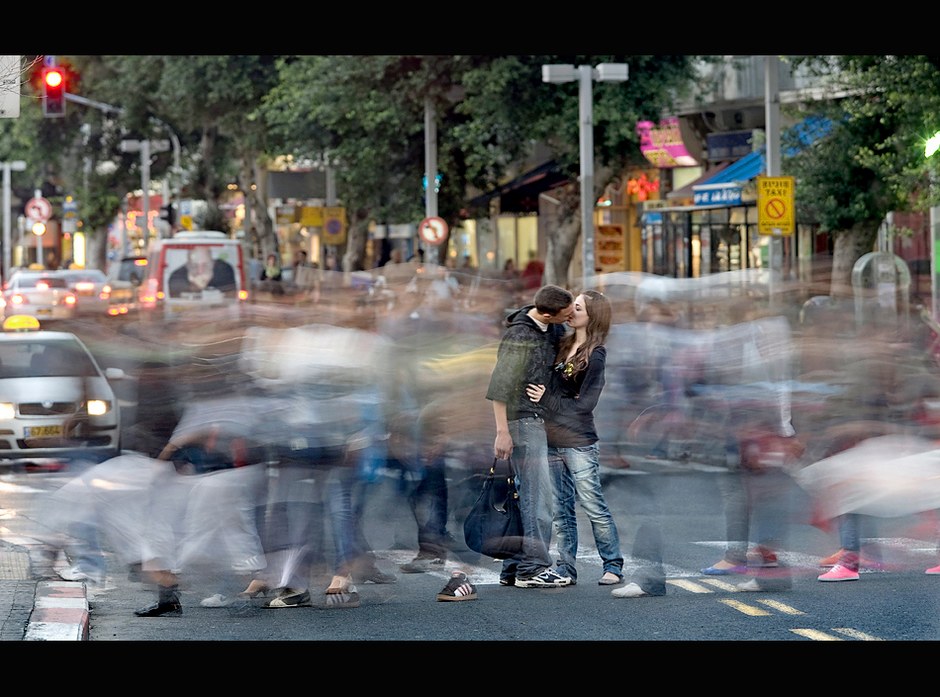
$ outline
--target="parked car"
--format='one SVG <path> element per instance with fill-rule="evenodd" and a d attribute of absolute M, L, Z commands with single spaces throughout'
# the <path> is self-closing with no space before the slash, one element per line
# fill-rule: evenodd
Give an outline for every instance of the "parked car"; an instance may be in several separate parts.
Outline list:
<path fill-rule="evenodd" d="M 116 263 L 112 263 L 109 269 L 107 277 L 111 288 L 111 306 L 112 314 L 122 314 L 137 309 L 137 302 L 138 290 L 148 275 L 148 257 L 139 255 L 124 256 Z"/>
<path fill-rule="evenodd" d="M 49 272 L 52 276 L 64 278 L 69 288 L 77 297 L 76 314 L 86 316 L 93 315 L 98 316 L 110 313 L 112 288 L 104 272 L 98 269 L 62 269 Z"/>
<path fill-rule="evenodd" d="M 78 458 L 102 461 L 120 454 L 121 426 L 121 409 L 109 380 L 122 380 L 127 374 L 120 368 L 101 369 L 93 356 L 80 338 L 69 332 L 43 330 L 38 320 L 29 315 L 12 315 L 5 320 L 0 338 L 0 462 L 45 459 L 63 459 Z"/>
<path fill-rule="evenodd" d="M 41 320 L 54 320 L 71 319 L 76 316 L 78 299 L 75 293 L 71 291 L 65 278 L 53 275 L 51 271 L 22 269 L 15 272 L 4 287 L 2 295 L 3 317 L 22 314 L 29 315 Z"/>

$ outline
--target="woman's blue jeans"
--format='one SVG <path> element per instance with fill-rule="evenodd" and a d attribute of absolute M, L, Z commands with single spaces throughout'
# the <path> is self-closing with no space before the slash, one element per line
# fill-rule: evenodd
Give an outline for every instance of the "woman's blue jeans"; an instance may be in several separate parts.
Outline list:
<path fill-rule="evenodd" d="M 556 566 L 559 573 L 577 579 L 576 563 L 578 547 L 578 529 L 575 505 L 576 497 L 591 524 L 597 551 L 603 563 L 603 570 L 622 577 L 624 561 L 621 552 L 618 530 L 603 493 L 599 473 L 599 447 L 597 443 L 585 447 L 563 448 L 548 447 L 548 456 L 554 491 L 554 505 L 553 526 L 558 548 L 559 560 Z"/>

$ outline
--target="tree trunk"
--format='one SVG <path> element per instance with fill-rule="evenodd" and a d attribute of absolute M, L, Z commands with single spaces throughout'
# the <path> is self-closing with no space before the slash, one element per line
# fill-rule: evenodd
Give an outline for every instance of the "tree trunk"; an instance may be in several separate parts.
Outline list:
<path fill-rule="evenodd" d="M 583 284 L 583 276 L 592 277 L 595 273 L 595 269 L 582 269 L 580 278 L 573 278 L 570 272 L 572 259 L 578 248 L 578 240 L 582 236 L 581 223 L 581 190 L 578 182 L 573 182 L 551 190 L 539 198 L 539 217 L 546 216 L 544 231 L 547 243 L 545 271 L 542 283 L 551 283 L 571 289 L 580 288 Z M 613 171 L 609 166 L 596 169 L 591 201 L 596 201 L 605 190 L 613 175 Z"/>
<path fill-rule="evenodd" d="M 349 216 L 347 236 L 346 250 L 342 260 L 342 270 L 346 272 L 364 269 L 365 248 L 368 236 L 369 209 L 358 209 L 353 215 Z"/>
<path fill-rule="evenodd" d="M 856 224 L 852 229 L 835 233 L 833 260 L 830 282 L 830 297 L 849 299 L 854 297 L 851 278 L 853 268 L 857 260 L 865 254 L 873 251 L 873 244 L 877 234 L 877 224 Z"/>
<path fill-rule="evenodd" d="M 568 183 L 539 196 L 539 217 L 543 224 L 547 246 L 543 283 L 570 287 L 569 268 L 576 249 L 581 227 L 579 214 L 580 206 L 580 192 L 576 183 Z"/>
<path fill-rule="evenodd" d="M 246 237 L 252 247 L 252 253 L 260 253 L 260 259 L 265 259 L 269 253 L 277 253 L 279 245 L 274 225 L 268 211 L 267 202 L 268 193 L 267 186 L 267 166 L 263 159 L 250 155 L 242 159 L 239 174 L 239 187 L 245 194 L 246 215 L 250 215 L 251 224 Z M 256 187 L 252 191 L 252 183 Z"/>

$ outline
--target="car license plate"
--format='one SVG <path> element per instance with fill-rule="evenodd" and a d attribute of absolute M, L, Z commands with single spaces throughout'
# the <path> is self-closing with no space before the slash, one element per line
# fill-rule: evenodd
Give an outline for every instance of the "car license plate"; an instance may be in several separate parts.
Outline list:
<path fill-rule="evenodd" d="M 24 435 L 26 438 L 47 437 L 61 436 L 62 430 L 61 425 L 52 425 L 48 426 L 24 427 Z"/>
<path fill-rule="evenodd" d="M 36 314 L 39 315 L 51 315 L 52 313 L 52 309 L 50 308 L 37 308 L 36 310 Z"/>

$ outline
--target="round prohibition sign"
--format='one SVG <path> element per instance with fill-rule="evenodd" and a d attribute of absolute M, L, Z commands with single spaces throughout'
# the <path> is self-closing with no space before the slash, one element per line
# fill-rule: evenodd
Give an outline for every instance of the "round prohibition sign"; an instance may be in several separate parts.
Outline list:
<path fill-rule="evenodd" d="M 40 222 L 45 222 L 49 220 L 51 216 L 52 210 L 50 202 L 46 199 L 41 197 L 34 197 L 27 202 L 24 208 L 27 217 L 32 220 Z"/>
<path fill-rule="evenodd" d="M 448 225 L 441 217 L 428 217 L 422 221 L 419 227 L 419 234 L 422 240 L 431 245 L 438 245 L 442 243 L 448 232 Z"/>
<path fill-rule="evenodd" d="M 784 200 L 779 198 L 771 198 L 766 203 L 764 209 L 768 217 L 774 219 L 782 219 L 786 213 L 787 208 Z"/>

